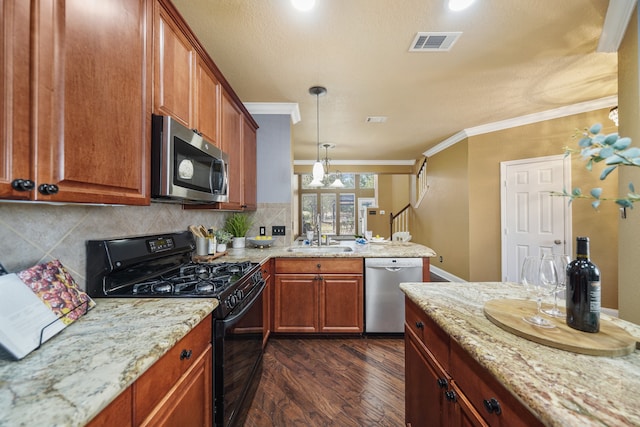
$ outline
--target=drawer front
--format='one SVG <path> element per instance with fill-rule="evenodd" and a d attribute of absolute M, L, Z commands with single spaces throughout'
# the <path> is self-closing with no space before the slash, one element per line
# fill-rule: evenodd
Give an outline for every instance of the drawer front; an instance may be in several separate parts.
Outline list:
<path fill-rule="evenodd" d="M 134 383 L 133 391 L 135 426 L 139 424 L 175 384 L 182 375 L 192 366 L 202 353 L 206 351 L 212 340 L 212 316 L 210 315 L 204 319 L 188 334 L 184 337 L 159 360 L 152 366 Z"/>
<path fill-rule="evenodd" d="M 405 297 L 405 311 L 406 327 L 413 331 L 438 362 L 444 370 L 449 371 L 449 337 L 419 306 L 407 297 Z"/>
<path fill-rule="evenodd" d="M 363 258 L 298 258 L 294 259 L 288 258 L 279 258 L 275 260 L 276 267 L 275 268 L 277 274 L 300 274 L 345 273 L 362 274 L 363 270 Z"/>
<path fill-rule="evenodd" d="M 466 396 L 471 404 L 484 419 L 492 426 L 516 427 L 543 426 L 540 421 L 484 368 L 477 363 L 461 346 L 452 340 L 451 345 L 451 366 L 450 373 L 458 387 Z M 499 405 L 499 411 L 495 409 Z"/>

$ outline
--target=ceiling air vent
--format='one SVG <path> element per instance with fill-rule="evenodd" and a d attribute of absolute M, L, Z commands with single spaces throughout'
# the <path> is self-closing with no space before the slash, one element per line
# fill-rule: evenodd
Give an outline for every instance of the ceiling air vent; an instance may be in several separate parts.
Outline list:
<path fill-rule="evenodd" d="M 463 32 L 419 32 L 414 39 L 408 51 L 415 52 L 442 51 L 449 51 L 455 43 L 462 33 Z"/>

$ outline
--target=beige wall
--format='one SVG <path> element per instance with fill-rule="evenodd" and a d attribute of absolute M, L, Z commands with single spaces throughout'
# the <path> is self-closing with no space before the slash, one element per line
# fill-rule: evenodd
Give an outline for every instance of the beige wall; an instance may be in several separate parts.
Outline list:
<path fill-rule="evenodd" d="M 623 41 L 618 52 L 619 82 L 619 100 L 620 134 L 632 138 L 635 146 L 639 146 L 640 136 L 640 107 L 639 68 L 638 63 L 640 59 L 638 37 L 638 18 L 637 10 L 628 26 Z M 618 268 L 619 272 L 619 313 L 622 318 L 640 324 L 640 288 L 638 274 L 638 259 L 640 259 L 640 213 L 637 207 L 627 212 L 627 219 L 618 221 L 620 235 Z M 640 191 L 640 170 L 636 168 L 623 168 L 620 172 L 620 193 L 627 193 L 627 186 L 629 182 L 634 182 L 636 191 Z"/>
<path fill-rule="evenodd" d="M 427 193 L 422 203 L 415 211 L 415 230 L 412 226 L 413 241 L 432 247 L 439 256 L 432 260 L 433 265 L 463 279 L 469 278 L 469 216 L 468 141 L 461 141 L 453 146 L 431 157 L 428 162 L 428 186 Z"/>
<path fill-rule="evenodd" d="M 565 146 L 577 146 L 577 140 L 571 138 L 577 128 L 583 129 L 598 121 L 603 124 L 607 133 L 616 131 L 615 125 L 608 119 L 608 109 L 596 111 L 471 137 L 431 157 L 428 162 L 428 192 L 418 211 L 419 241 L 431 247 L 444 258 L 442 264 L 437 257 L 432 264 L 468 281 L 501 281 L 500 178 L 500 162 L 561 154 Z M 612 203 L 604 203 L 598 211 L 594 210 L 588 201 L 577 200 L 572 205 L 573 236 L 585 235 L 591 238 L 592 258 L 601 270 L 603 281 L 603 306 L 617 308 L 617 228 L 618 208 Z M 572 179 L 575 186 L 580 186 L 585 192 L 596 186 L 603 187 L 605 194 L 615 195 L 617 186 L 617 177 L 613 174 L 605 181 L 598 181 L 599 172 L 586 172 L 584 162 L 575 157 L 572 161 Z"/>

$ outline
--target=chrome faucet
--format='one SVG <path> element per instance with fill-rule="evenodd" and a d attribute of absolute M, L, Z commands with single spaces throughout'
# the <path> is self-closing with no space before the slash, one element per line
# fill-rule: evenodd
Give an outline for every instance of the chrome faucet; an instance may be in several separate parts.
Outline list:
<path fill-rule="evenodd" d="M 320 232 L 321 228 L 320 225 L 320 221 L 321 217 L 319 213 L 318 212 L 316 219 L 316 228 L 315 233 L 317 238 L 318 246 L 319 248 L 321 245 L 321 236 Z"/>

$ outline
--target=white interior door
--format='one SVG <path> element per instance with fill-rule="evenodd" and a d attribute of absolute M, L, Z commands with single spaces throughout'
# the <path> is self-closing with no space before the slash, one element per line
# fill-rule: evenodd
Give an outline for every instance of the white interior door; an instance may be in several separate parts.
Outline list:
<path fill-rule="evenodd" d="M 504 281 L 519 282 L 521 265 L 525 256 L 530 255 L 542 254 L 547 252 L 571 254 L 571 213 L 567 198 L 551 195 L 552 191 L 560 192 L 563 188 L 570 189 L 571 182 L 570 173 L 570 158 L 560 155 L 501 163 L 502 196 L 501 201 L 502 213 L 501 218 L 503 234 L 502 239 L 502 275 Z"/>

